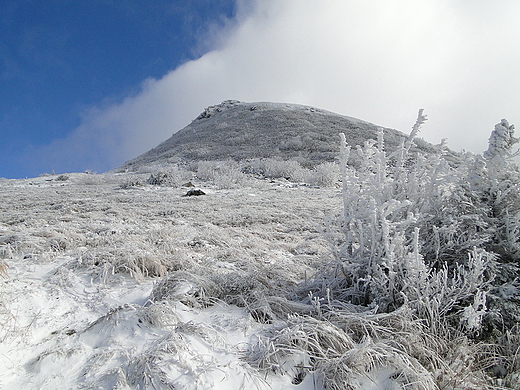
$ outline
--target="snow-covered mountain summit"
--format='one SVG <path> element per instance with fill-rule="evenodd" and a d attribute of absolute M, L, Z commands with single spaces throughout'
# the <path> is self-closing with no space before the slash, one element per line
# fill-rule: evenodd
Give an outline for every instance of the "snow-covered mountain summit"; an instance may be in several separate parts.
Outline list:
<path fill-rule="evenodd" d="M 155 148 L 124 164 L 117 170 L 124 171 L 133 171 L 144 165 L 170 163 L 186 161 L 262 158 L 298 159 L 303 166 L 314 166 L 325 161 L 335 161 L 339 152 L 339 132 L 345 133 L 348 143 L 353 146 L 361 145 L 368 139 L 377 139 L 377 133 L 381 127 L 365 121 L 308 106 L 292 104 L 263 102 L 249 103 L 232 100 L 228 100 L 217 105 L 208 107 L 186 127 L 174 134 Z M 385 147 L 390 151 L 394 150 L 400 143 L 405 134 L 393 129 L 385 128 Z M 415 143 L 415 150 L 420 150 L 427 153 L 435 150 L 433 146 L 425 142 Z"/>

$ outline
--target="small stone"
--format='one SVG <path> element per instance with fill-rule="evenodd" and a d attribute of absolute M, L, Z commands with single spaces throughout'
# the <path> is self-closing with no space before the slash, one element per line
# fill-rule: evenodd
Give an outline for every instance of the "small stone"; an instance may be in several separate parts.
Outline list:
<path fill-rule="evenodd" d="M 197 196 L 206 195 L 202 190 L 198 189 L 192 189 L 188 191 L 184 196 Z"/>

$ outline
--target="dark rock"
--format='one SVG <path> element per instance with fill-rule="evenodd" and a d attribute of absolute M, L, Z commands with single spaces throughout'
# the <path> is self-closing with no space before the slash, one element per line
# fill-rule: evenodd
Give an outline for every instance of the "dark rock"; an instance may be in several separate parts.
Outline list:
<path fill-rule="evenodd" d="M 197 196 L 206 195 L 202 190 L 198 189 L 192 189 L 188 191 L 184 196 Z"/>

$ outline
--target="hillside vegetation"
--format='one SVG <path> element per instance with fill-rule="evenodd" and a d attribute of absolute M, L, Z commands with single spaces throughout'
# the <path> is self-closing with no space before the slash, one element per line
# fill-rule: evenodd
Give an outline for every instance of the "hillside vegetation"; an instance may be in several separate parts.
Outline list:
<path fill-rule="evenodd" d="M 421 110 L 409 136 L 345 117 L 323 142 L 329 146 L 304 150 L 302 134 L 280 131 L 280 105 L 227 102 L 204 111 L 191 125 L 155 149 L 122 166 L 120 173 L 51 175 L 33 179 L 0 181 L 2 197 L 0 227 L 0 268 L 2 279 L 0 300 L 1 388 L 167 389 L 246 388 L 269 389 L 518 389 L 520 385 L 520 286 L 518 263 L 520 248 L 520 171 L 513 161 L 514 127 L 502 119 L 492 132 L 488 150 L 482 155 L 452 153 L 444 144 L 434 147 L 416 139 L 426 119 Z M 248 132 L 246 113 L 266 126 L 265 138 L 258 140 L 258 151 L 225 144 L 217 133 L 233 115 L 247 128 L 235 131 L 241 140 Z M 284 111 L 297 122 L 303 117 L 330 122 L 331 114 L 293 105 Z M 370 132 L 369 137 L 350 129 L 347 123 Z M 214 128 L 213 144 L 204 134 Z M 274 150 L 288 153 L 273 159 Z"/>
<path fill-rule="evenodd" d="M 261 102 L 249 103 L 230 100 L 215 106 L 208 107 L 191 123 L 155 148 L 124 164 L 116 172 L 136 171 L 144 165 L 155 164 L 181 163 L 188 161 L 215 160 L 229 160 L 240 161 L 259 158 L 276 158 L 280 160 L 295 160 L 305 167 L 311 167 L 326 162 L 337 161 L 339 151 L 338 134 L 344 132 L 351 145 L 362 145 L 368 139 L 376 139 L 381 127 L 361 120 L 333 113 L 313 107 L 290 104 Z M 406 135 L 394 129 L 383 128 L 388 151 L 394 151 Z M 411 148 L 412 152 L 433 153 L 436 147 L 420 139 L 414 139 Z M 449 157 L 457 159 L 453 152 L 448 151 Z M 358 160 L 354 155 L 352 163 Z"/>

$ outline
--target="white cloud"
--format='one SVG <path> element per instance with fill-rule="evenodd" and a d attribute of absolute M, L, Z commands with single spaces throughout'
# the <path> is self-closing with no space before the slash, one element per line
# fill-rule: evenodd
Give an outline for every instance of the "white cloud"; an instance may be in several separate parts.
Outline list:
<path fill-rule="evenodd" d="M 259 0 L 239 2 L 239 17 L 233 27 L 224 29 L 221 36 L 212 38 L 219 46 L 198 59 L 184 64 L 159 80 L 149 80 L 144 83 L 141 92 L 117 104 L 89 111 L 79 128 L 67 138 L 36 152 L 46 154 L 60 150 L 70 150 L 78 162 L 90 156 L 100 162 L 94 169 L 111 168 L 153 147 L 190 122 L 205 107 L 227 99 L 280 101 L 312 105 L 407 132 L 413 123 L 418 109 L 423 107 L 430 118 L 421 135 L 433 143 L 447 136 L 450 147 L 458 150 L 464 148 L 478 152 L 486 149 L 488 134 L 502 117 L 518 123 L 520 39 L 517 30 L 520 14 L 520 3 L 509 1 L 491 2 L 480 0 L 363 0 Z"/>

